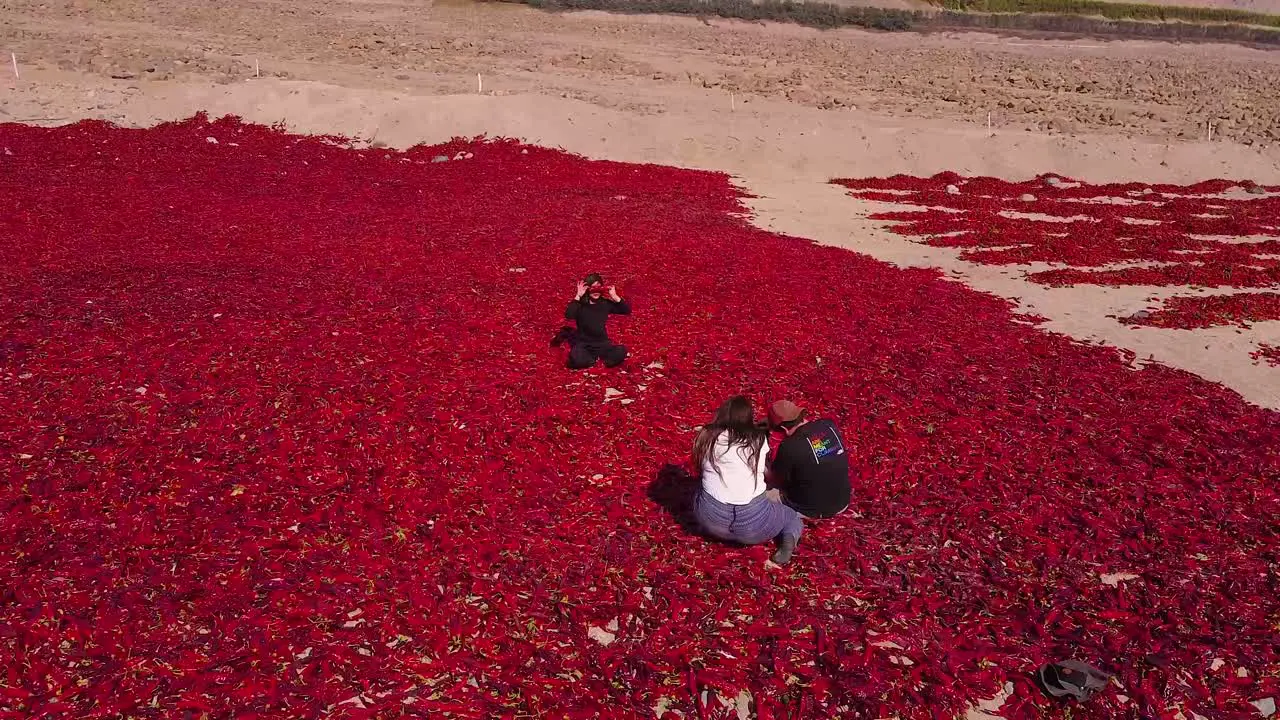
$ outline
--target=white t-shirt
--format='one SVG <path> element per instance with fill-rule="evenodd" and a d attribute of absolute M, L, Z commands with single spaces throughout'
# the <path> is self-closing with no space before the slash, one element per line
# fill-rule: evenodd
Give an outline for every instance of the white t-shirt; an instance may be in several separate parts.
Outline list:
<path fill-rule="evenodd" d="M 767 439 L 762 445 L 755 468 L 748 466 L 749 447 L 742 445 L 729 446 L 729 433 L 725 430 L 719 436 L 702 468 L 702 486 L 704 491 L 719 502 L 734 505 L 746 505 L 767 490 L 764 480 L 767 456 L 769 449 Z M 713 456 L 718 464 L 714 467 L 711 462 Z"/>

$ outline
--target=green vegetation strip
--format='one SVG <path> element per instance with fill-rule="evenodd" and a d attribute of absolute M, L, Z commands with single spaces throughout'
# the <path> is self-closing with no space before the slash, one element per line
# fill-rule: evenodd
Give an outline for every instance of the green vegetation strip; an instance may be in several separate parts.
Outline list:
<path fill-rule="evenodd" d="M 1103 0 L 942 0 L 941 5 L 949 10 L 986 13 L 1048 13 L 1052 14 L 1098 16 L 1114 20 L 1160 21 L 1179 21 L 1195 23 L 1229 23 L 1280 28 L 1280 16 L 1232 9 L 1156 5 L 1139 3 L 1108 2 Z"/>
<path fill-rule="evenodd" d="M 788 22 L 820 28 L 833 28 L 851 26 L 890 31 L 910 30 L 925 17 L 924 13 L 879 8 L 857 7 L 840 7 L 826 2 L 790 2 L 786 0 L 763 0 L 756 2 L 749 0 L 523 0 L 530 6 L 552 10 L 595 10 L 633 14 L 676 14 L 718 17 L 751 21 L 767 21 Z"/>
<path fill-rule="evenodd" d="M 763 0 L 502 0 L 554 11 L 592 10 L 630 14 L 672 14 L 756 21 L 788 22 L 822 29 L 852 27 L 886 31 L 938 31 L 961 29 L 1048 32 L 1071 35 L 1138 38 L 1171 41 L 1206 41 L 1280 45 L 1280 16 L 1234 11 L 1102 2 L 1098 0 L 936 0 L 946 5 L 964 4 L 968 10 L 949 9 L 920 12 L 868 7 L 844 7 L 821 1 Z M 1129 19 L 1127 14 L 1144 14 L 1142 19 Z M 1152 20 L 1180 20 L 1176 22 L 1156 22 Z"/>

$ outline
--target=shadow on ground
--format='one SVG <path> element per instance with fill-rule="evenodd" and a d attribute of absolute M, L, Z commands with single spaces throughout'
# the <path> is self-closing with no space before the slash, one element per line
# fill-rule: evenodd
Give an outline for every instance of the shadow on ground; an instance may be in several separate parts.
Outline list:
<path fill-rule="evenodd" d="M 703 533 L 695 513 L 695 500 L 701 488 L 701 481 L 681 465 L 669 463 L 662 466 L 648 486 L 647 493 L 648 498 L 666 511 L 685 536 L 698 537 L 709 543 L 736 548 L 744 547 L 739 544 L 719 539 Z"/>
<path fill-rule="evenodd" d="M 700 486 L 699 481 L 682 466 L 668 463 L 661 468 L 648 486 L 647 495 L 651 501 L 663 508 L 686 535 L 702 537 L 702 533 L 695 515 L 694 504 Z"/>

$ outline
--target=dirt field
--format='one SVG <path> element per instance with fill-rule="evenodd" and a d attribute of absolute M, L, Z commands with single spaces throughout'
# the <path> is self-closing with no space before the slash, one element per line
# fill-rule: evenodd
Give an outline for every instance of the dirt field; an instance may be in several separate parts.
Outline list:
<path fill-rule="evenodd" d="M 263 76 L 418 94 L 474 92 L 476 72 L 488 75 L 487 92 L 565 96 L 640 115 L 677 113 L 706 98 L 727 105 L 732 92 L 743 102 L 784 101 L 793 106 L 839 111 L 854 108 L 897 117 L 985 123 L 989 112 L 997 129 L 1124 132 L 1158 139 L 1201 138 L 1212 120 L 1216 137 L 1260 145 L 1280 141 L 1280 103 L 1273 90 L 1280 54 L 1237 49 L 1106 42 L 1028 43 L 986 36 L 930 37 L 888 35 L 663 18 L 621 18 L 589 13 L 558 17 L 517 6 L 415 2 L 280 2 L 239 0 L 217 7 L 171 1 L 98 3 L 18 0 L 10 4 L 0 27 L 0 47 L 17 53 L 23 65 L 66 71 L 76 83 L 106 84 L 127 95 L 150 94 L 178 83 L 236 83 L 252 78 L 256 65 Z M 78 103 L 82 111 L 107 110 L 100 101 Z"/>
<path fill-rule="evenodd" d="M 864 252 L 894 263 L 942 268 L 965 283 L 1021 301 L 1049 319 L 1046 328 L 1112 344 L 1226 384 L 1259 404 L 1280 408 L 1280 371 L 1249 359 L 1260 343 L 1280 342 L 1280 322 L 1257 323 L 1248 331 L 1130 330 L 1109 317 L 1180 289 L 1046 288 L 958 260 L 957 253 L 913 244 L 864 219 L 866 209 L 826 182 L 831 178 L 947 171 L 1022 179 L 1048 171 L 1092 181 L 1130 180 L 1187 182 L 1222 177 L 1280 184 L 1280 97 L 1274 91 L 1280 53 L 1225 46 L 1130 42 L 1022 40 L 983 34 L 897 35 L 659 17 L 621 17 L 595 13 L 552 15 L 517 5 L 356 0 L 233 0 L 215 5 L 164 0 L 93 3 L 82 0 L 13 0 L 0 20 L 0 50 L 16 55 L 20 79 L 7 70 L 0 121 L 59 123 L 87 117 L 143 125 L 207 110 L 311 132 L 336 132 L 395 147 L 481 134 L 513 136 L 595 157 L 725 170 L 759 197 L 751 202 L 767 227 Z"/>

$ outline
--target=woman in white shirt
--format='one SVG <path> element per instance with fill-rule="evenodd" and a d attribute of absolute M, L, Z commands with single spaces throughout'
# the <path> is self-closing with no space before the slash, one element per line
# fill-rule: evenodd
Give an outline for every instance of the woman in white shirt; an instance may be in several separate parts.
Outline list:
<path fill-rule="evenodd" d="M 696 516 L 707 533 L 723 540 L 753 545 L 777 538 L 779 545 L 771 560 L 782 565 L 790 560 L 803 529 L 802 518 L 792 509 L 766 496 L 765 469 L 768 451 L 767 430 L 755 423 L 751 402 L 743 396 L 734 396 L 718 409 L 714 421 L 703 428 L 695 441 L 693 452 L 694 466 L 700 469 L 702 487 L 695 504 Z"/>

